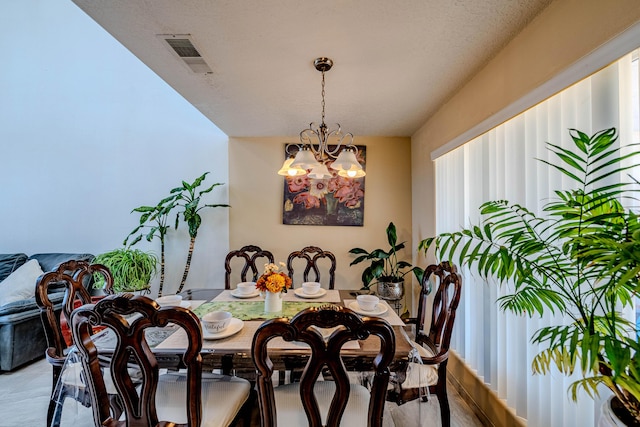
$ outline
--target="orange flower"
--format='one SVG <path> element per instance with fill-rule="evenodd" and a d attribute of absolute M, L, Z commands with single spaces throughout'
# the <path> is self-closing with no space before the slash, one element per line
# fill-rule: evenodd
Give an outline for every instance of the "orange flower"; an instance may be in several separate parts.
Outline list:
<path fill-rule="evenodd" d="M 285 292 L 292 286 L 292 280 L 284 272 L 276 272 L 279 268 L 274 264 L 267 264 L 265 267 L 265 273 L 256 281 L 256 288 L 262 291 L 267 291 L 276 293 L 279 292 Z"/>

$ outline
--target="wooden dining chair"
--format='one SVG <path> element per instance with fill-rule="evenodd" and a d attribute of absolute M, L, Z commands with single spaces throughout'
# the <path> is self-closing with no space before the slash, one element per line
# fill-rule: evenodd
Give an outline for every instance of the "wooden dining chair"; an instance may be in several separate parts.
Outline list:
<path fill-rule="evenodd" d="M 395 338 L 393 329 L 384 319 L 372 317 L 360 317 L 349 309 L 329 304 L 324 306 L 305 309 L 291 319 L 279 318 L 267 321 L 260 326 L 254 335 L 252 345 L 252 356 L 256 369 L 256 382 L 262 427 L 283 426 L 365 426 L 376 427 L 382 425 L 386 394 L 389 377 L 388 367 L 395 355 Z M 268 342 L 277 336 L 287 341 L 304 342 L 310 346 L 311 354 L 299 382 L 274 387 L 272 381 L 273 363 L 269 355 Z M 371 391 L 359 384 L 351 384 L 340 353 L 343 344 L 350 340 L 363 340 L 372 335 L 379 338 L 380 348 L 373 362 L 374 372 Z M 323 381 L 317 380 L 324 367 L 329 370 L 333 381 Z M 318 328 L 337 328 L 326 338 Z"/>
<path fill-rule="evenodd" d="M 92 399 L 94 422 L 96 426 L 122 427 L 127 426 L 228 426 L 235 418 L 250 394 L 250 382 L 236 377 L 216 378 L 210 375 L 203 377 L 202 368 L 202 331 L 200 321 L 192 311 L 181 307 L 161 307 L 153 300 L 142 295 L 121 294 L 106 297 L 95 304 L 85 305 L 73 311 L 71 321 L 74 341 L 78 349 Z M 163 328 L 171 324 L 183 329 L 188 337 L 188 343 L 181 355 L 181 361 L 187 373 L 176 372 L 160 375 L 158 362 L 146 339 L 145 332 L 149 328 Z M 122 417 L 116 417 L 112 412 L 107 398 L 101 364 L 99 351 L 92 339 L 92 328 L 98 325 L 105 326 L 114 334 L 117 342 L 113 351 L 109 353 L 109 371 L 123 405 L 124 412 Z M 141 373 L 140 386 L 135 385 L 127 368 L 133 359 L 138 363 Z"/>
<path fill-rule="evenodd" d="M 287 263 L 288 274 L 293 281 L 293 286 L 297 285 L 294 276 L 294 266 L 296 259 L 302 259 L 304 262 L 304 267 L 302 275 L 302 280 L 297 283 L 299 286 L 302 282 L 309 281 L 313 281 L 320 282 L 321 277 L 320 270 L 320 265 L 319 261 L 325 259 L 325 262 L 328 262 L 328 272 L 329 276 L 328 289 L 334 289 L 336 264 L 336 258 L 332 252 L 322 250 L 321 248 L 314 246 L 306 246 L 302 250 L 293 252 L 288 256 Z M 313 271 L 313 277 L 311 274 Z"/>
<path fill-rule="evenodd" d="M 426 391 L 437 396 L 441 414 L 441 426 L 450 427 L 450 409 L 447 392 L 447 367 L 451 337 L 455 320 L 456 312 L 461 297 L 461 280 L 456 267 L 448 262 L 443 262 L 436 265 L 431 265 L 426 268 L 422 279 L 417 316 L 406 323 L 415 323 L 415 338 L 410 342 L 418 354 L 413 356 L 415 361 L 407 361 L 394 368 L 391 382 L 394 386 L 394 391 L 389 393 L 388 398 L 400 405 L 418 398 L 427 399 Z M 428 296 L 435 284 L 436 289 L 433 300 L 430 326 L 426 324 Z"/>
<path fill-rule="evenodd" d="M 274 263 L 274 255 L 269 251 L 263 250 L 259 247 L 254 245 L 248 245 L 241 248 L 242 249 L 230 251 L 225 258 L 225 289 L 231 289 L 231 281 L 232 265 L 234 258 L 241 258 L 244 262 L 239 278 L 241 282 L 251 281 L 255 282 L 262 273 L 263 270 L 262 265 L 256 265 L 256 261 L 262 258 L 269 263 Z M 247 275 L 251 272 L 250 276 Z"/>
<path fill-rule="evenodd" d="M 78 366 L 71 363 L 65 364 L 69 350 L 62 328 L 61 315 L 68 325 L 71 313 L 76 305 L 91 303 L 91 297 L 87 288 L 92 279 L 93 274 L 101 274 L 105 279 L 105 292 L 110 293 L 113 285 L 113 278 L 110 272 L 105 266 L 98 264 L 91 264 L 87 261 L 70 260 L 59 265 L 56 270 L 43 274 L 37 279 L 35 293 L 35 300 L 40 310 L 40 314 L 48 346 L 45 352 L 46 360 L 52 365 L 52 390 L 47 415 L 47 426 L 59 426 L 61 411 L 64 401 L 68 397 L 72 397 L 85 406 L 90 406 L 89 394 L 85 393 L 84 385 L 79 376 Z M 49 298 L 49 291 L 53 289 L 59 290 L 63 288 L 65 291 L 61 310 Z"/>

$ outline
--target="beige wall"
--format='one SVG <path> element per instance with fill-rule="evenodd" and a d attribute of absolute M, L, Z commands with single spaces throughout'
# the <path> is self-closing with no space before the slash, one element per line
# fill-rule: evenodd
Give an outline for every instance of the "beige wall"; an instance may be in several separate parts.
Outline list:
<path fill-rule="evenodd" d="M 430 153 L 524 97 L 631 26 L 640 21 L 640 2 L 636 0 L 556 0 L 546 9 L 523 31 L 492 60 L 412 136 L 413 240 L 416 242 L 435 233 L 435 216 L 434 169 Z M 465 363 L 455 357 L 449 368 L 459 385 L 465 389 L 464 395 L 475 402 L 476 406 L 497 426 L 516 425 L 514 416 L 494 394 L 490 392 Z M 422 262 L 422 255 L 414 253 L 414 260 Z"/>
<path fill-rule="evenodd" d="M 362 137 L 357 135 L 355 142 L 360 145 L 365 145 L 367 150 L 364 227 L 310 226 L 282 225 L 283 178 L 275 173 L 284 160 L 284 143 L 295 141 L 295 137 L 251 138 L 230 138 L 229 154 L 230 248 L 234 249 L 251 243 L 272 251 L 277 260 L 285 261 L 290 252 L 309 245 L 314 245 L 333 252 L 337 259 L 336 289 L 358 289 L 361 285 L 360 277 L 364 264 L 348 267 L 353 258 L 347 251 L 356 246 L 371 250 L 377 248 L 388 249 L 385 231 L 387 224 L 392 220 L 398 228 L 399 239 L 407 241 L 406 260 L 411 259 L 411 155 L 409 138 Z"/>
<path fill-rule="evenodd" d="M 487 119 L 531 92 L 632 25 L 640 21 L 640 2 L 636 0 L 556 0 L 549 6 L 452 98 L 412 136 L 412 177 L 413 187 L 412 208 L 414 213 L 413 238 L 416 242 L 434 233 L 434 172 L 429 153 Z"/>

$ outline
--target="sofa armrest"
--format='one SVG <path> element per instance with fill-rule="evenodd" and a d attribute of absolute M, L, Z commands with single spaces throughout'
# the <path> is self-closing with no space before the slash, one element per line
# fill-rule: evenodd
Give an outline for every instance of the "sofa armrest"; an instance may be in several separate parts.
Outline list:
<path fill-rule="evenodd" d="M 8 323 L 30 317 L 39 316 L 40 311 L 39 308 L 35 302 L 35 296 L 27 299 L 17 301 L 1 306 L 0 307 L 0 324 Z M 56 308 L 60 308 L 64 297 L 64 292 L 55 292 L 48 295 Z"/>

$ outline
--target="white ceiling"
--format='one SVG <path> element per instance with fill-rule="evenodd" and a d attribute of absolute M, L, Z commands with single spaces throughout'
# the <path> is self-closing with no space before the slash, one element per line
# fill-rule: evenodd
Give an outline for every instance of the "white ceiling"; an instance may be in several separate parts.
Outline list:
<path fill-rule="evenodd" d="M 315 57 L 326 56 L 334 60 L 334 67 L 326 75 L 326 122 L 330 125 L 338 121 L 345 131 L 367 136 L 410 136 L 478 70 L 535 17 L 551 0 L 195 0 L 72 0 L 81 8 L 229 136 L 273 136 L 296 135 L 312 121 L 319 122 L 321 113 L 321 74 L 312 66 Z M 195 46 L 213 71 L 209 74 L 195 74 L 167 48 L 157 34 L 190 34 Z"/>

